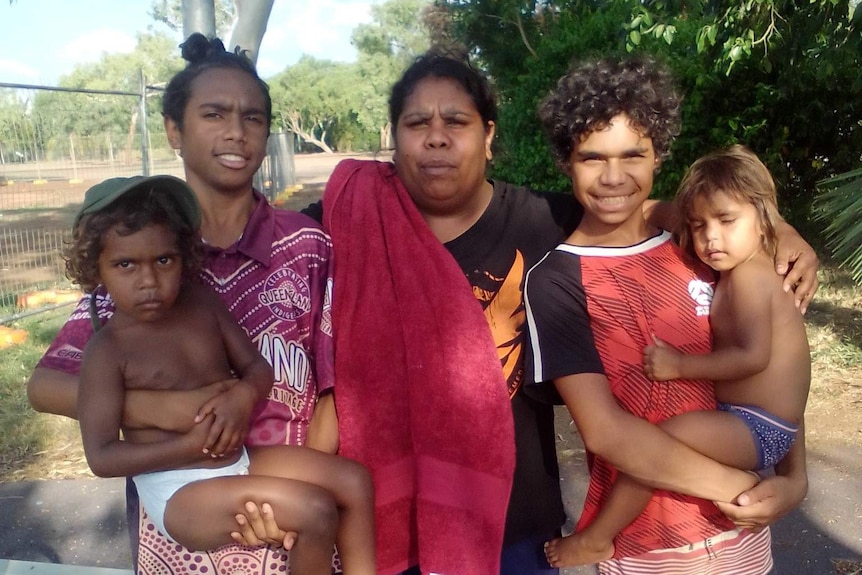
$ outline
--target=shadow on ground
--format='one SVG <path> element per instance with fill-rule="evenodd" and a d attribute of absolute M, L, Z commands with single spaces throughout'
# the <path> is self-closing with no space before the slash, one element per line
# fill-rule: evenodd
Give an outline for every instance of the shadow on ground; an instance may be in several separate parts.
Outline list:
<path fill-rule="evenodd" d="M 808 449 L 809 494 L 800 507 L 773 526 L 773 552 L 777 573 L 781 575 L 862 575 L 862 449 L 842 447 L 828 450 Z M 557 445 L 560 462 L 564 500 L 570 517 L 577 518 L 586 492 L 587 474 L 584 448 L 579 436 L 570 427 L 568 414 L 561 408 L 557 410 Z M 592 575 L 595 571 L 590 567 L 563 569 L 562 575 Z"/>
<path fill-rule="evenodd" d="M 40 562 L 123 568 L 130 568 L 131 562 L 126 526 L 124 497 L 125 479 L 92 479 L 49 481 L 34 481 L 0 484 L 0 558 Z"/>
<path fill-rule="evenodd" d="M 0 558 L 104 567 L 129 568 L 131 564 L 125 520 L 124 479 L 90 479 L 41 481 L 0 484 Z M 778 523 L 773 530 L 773 548 L 778 572 L 782 575 L 858 575 L 862 557 L 862 453 L 859 449 L 842 447 L 830 450 L 812 449 L 809 453 L 810 491 L 803 505 Z M 570 428 L 568 414 L 559 407 L 557 428 L 563 491 L 567 508 L 575 518 L 581 507 L 586 485 L 586 470 L 583 448 L 579 438 Z M 564 569 L 563 575 L 584 575 L 593 573 L 592 568 Z"/>

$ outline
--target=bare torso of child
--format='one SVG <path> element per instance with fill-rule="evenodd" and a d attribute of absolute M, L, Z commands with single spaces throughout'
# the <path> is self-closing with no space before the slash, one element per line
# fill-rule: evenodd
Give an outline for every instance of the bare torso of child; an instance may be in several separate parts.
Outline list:
<path fill-rule="evenodd" d="M 775 273 L 771 259 L 762 251 L 753 258 L 724 273 L 718 283 L 712 304 L 710 316 L 714 338 L 714 350 L 737 344 L 748 328 L 751 317 L 741 316 L 733 300 L 744 290 L 759 290 L 759 300 L 763 306 L 769 306 L 769 314 L 771 318 L 769 356 L 765 369 L 750 376 L 734 380 L 716 381 L 716 397 L 720 402 L 755 405 L 793 423 L 799 423 L 805 408 L 810 382 L 810 352 L 802 315 L 794 304 L 793 294 L 784 292 L 782 286 L 783 279 Z"/>
<path fill-rule="evenodd" d="M 198 388 L 219 381 L 227 380 L 233 377 L 219 329 L 217 315 L 206 305 L 216 297 L 200 286 L 185 284 L 174 304 L 158 321 L 146 322 L 116 315 L 98 335 L 109 338 L 113 356 L 121 367 L 125 390 L 186 390 Z M 162 441 L 172 436 L 174 432 L 157 429 L 131 429 L 123 428 L 124 440 L 139 443 Z M 228 464 L 231 457 L 215 459 L 207 458 L 189 465 L 194 467 L 209 466 L 218 467 Z"/>

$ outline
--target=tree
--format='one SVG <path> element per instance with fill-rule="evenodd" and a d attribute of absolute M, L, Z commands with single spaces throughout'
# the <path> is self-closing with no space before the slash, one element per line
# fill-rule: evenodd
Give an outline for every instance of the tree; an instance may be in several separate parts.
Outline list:
<path fill-rule="evenodd" d="M 769 165 L 779 183 L 782 210 L 798 227 L 809 230 L 812 237 L 820 236 L 811 225 L 812 206 L 817 182 L 858 166 L 862 147 L 862 61 L 862 11 L 857 0 L 812 0 L 802 3 L 785 0 L 752 0 L 732 4 L 710 1 L 689 4 L 649 0 L 636 7 L 629 25 L 629 48 L 633 39 L 663 36 L 680 22 L 693 16 L 701 21 L 694 45 L 698 53 L 712 60 L 710 79 L 722 91 L 724 101 L 733 97 L 735 116 L 727 115 L 736 139 L 751 145 Z M 715 82 L 718 75 L 725 76 L 729 81 Z M 674 42 L 672 35 L 665 42 Z"/>
<path fill-rule="evenodd" d="M 429 48 L 431 41 L 426 16 L 432 6 L 429 0 L 390 0 L 381 4 L 372 6 L 372 23 L 358 25 L 352 35 L 352 41 L 358 52 L 357 71 L 358 79 L 352 99 L 354 117 L 363 131 L 376 136 L 375 143 L 381 147 L 387 147 L 391 142 L 391 129 L 388 116 L 388 97 L 392 86 L 406 67 L 418 56 Z"/>
<path fill-rule="evenodd" d="M 347 88 L 354 85 L 349 65 L 303 56 L 297 63 L 270 80 L 271 95 L 274 103 L 274 120 L 277 125 L 296 134 L 305 142 L 314 146 L 327 153 L 332 153 L 332 147 L 327 141 L 333 128 L 348 113 L 349 107 L 345 103 Z"/>
<path fill-rule="evenodd" d="M 856 284 L 862 284 L 862 168 L 819 182 L 821 192 L 815 203 L 815 214 L 818 220 L 823 223 L 827 246 L 831 249 L 833 254 L 844 266 L 848 267 Z"/>
<path fill-rule="evenodd" d="M 648 36 L 662 38 L 669 44 L 673 41 L 677 21 L 693 17 L 703 21 L 696 37 L 696 48 L 699 53 L 711 52 L 715 58 L 716 67 L 724 69 L 728 75 L 737 63 L 752 58 L 759 59 L 760 65 L 769 70 L 773 62 L 768 55 L 795 43 L 800 32 L 816 30 L 820 37 L 816 40 L 827 40 L 840 44 L 848 43 L 860 47 L 859 31 L 862 24 L 862 10 L 858 10 L 859 0 L 811 0 L 803 6 L 792 0 L 747 0 L 743 2 L 725 2 L 718 0 L 704 0 L 697 2 L 686 2 L 679 0 L 644 0 L 633 7 L 631 19 L 626 26 L 629 30 L 628 45 L 630 49 L 640 43 L 641 38 Z M 827 41 L 818 49 L 813 46 L 810 56 L 815 57 L 829 45 Z"/>
<path fill-rule="evenodd" d="M 10 163 L 23 160 L 27 155 L 28 142 L 32 136 L 28 127 L 23 124 L 22 119 L 26 117 L 27 102 L 19 98 L 12 89 L 0 89 L 0 164 Z"/>
<path fill-rule="evenodd" d="M 150 14 L 157 21 L 164 23 L 174 30 L 182 30 L 184 38 L 198 31 L 209 37 L 217 36 L 224 39 L 232 31 L 231 39 L 226 43 L 228 49 L 232 50 L 238 47 L 246 52 L 252 61 L 256 62 L 262 40 L 274 0 L 153 0 Z"/>
<path fill-rule="evenodd" d="M 858 166 L 862 139 L 862 36 L 858 32 L 859 13 L 852 12 L 849 0 L 816 0 L 802 3 L 779 0 L 750 0 L 732 3 L 736 10 L 727 11 L 728 2 L 656 0 L 585 1 L 461 0 L 445 2 L 452 11 L 457 35 L 494 80 L 500 96 L 500 152 L 494 174 L 539 187 L 562 189 L 568 182 L 553 167 L 535 116 L 535 106 L 573 59 L 591 55 L 619 55 L 629 51 L 649 52 L 670 63 L 684 94 L 683 129 L 655 185 L 659 197 L 671 197 L 686 166 L 705 152 L 737 142 L 749 145 L 768 165 L 779 183 L 781 212 L 796 226 L 811 233 L 811 207 L 817 181 Z"/>
<path fill-rule="evenodd" d="M 106 135 L 119 141 L 127 141 L 135 132 L 140 100 L 126 96 L 42 92 L 35 97 L 31 115 L 34 122 L 39 126 L 47 148 L 65 150 L 70 144 L 70 134 L 80 138 L 99 136 L 100 140 L 95 145 L 101 146 Z M 168 81 L 182 66 L 182 61 L 177 55 L 174 41 L 161 33 L 146 33 L 138 36 L 138 44 L 132 52 L 124 54 L 105 54 L 98 62 L 79 65 L 68 75 L 61 77 L 59 83 L 60 87 L 140 93 L 141 71 L 150 85 Z M 162 134 L 160 107 L 155 101 L 149 105 L 148 127 L 151 133 Z"/>
<path fill-rule="evenodd" d="M 360 24 L 352 32 L 351 41 L 361 56 L 385 55 L 406 67 L 411 60 L 429 48 L 429 36 L 422 15 L 430 5 L 430 0 L 389 0 L 383 3 L 371 5 L 372 23 Z"/>
<path fill-rule="evenodd" d="M 410 62 L 431 45 L 422 14 L 430 4 L 430 0 L 389 0 L 372 7 L 372 22 L 358 26 L 353 32 L 352 40 L 358 51 L 357 63 L 351 64 L 338 64 L 306 57 L 271 79 L 274 112 L 278 124 L 299 134 L 303 141 L 325 152 L 337 149 L 379 149 L 388 141 L 388 96 L 392 85 Z"/>

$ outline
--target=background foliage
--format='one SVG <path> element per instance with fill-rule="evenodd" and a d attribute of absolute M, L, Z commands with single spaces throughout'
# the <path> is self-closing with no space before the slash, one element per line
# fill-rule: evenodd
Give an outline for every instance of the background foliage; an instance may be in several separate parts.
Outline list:
<path fill-rule="evenodd" d="M 356 27 L 351 38 L 359 56 L 354 63 L 337 63 L 306 57 L 269 79 L 274 102 L 274 131 L 290 130 L 297 134 L 297 148 L 306 151 L 369 151 L 391 146 L 387 109 L 388 90 L 411 60 L 434 43 L 462 48 L 495 81 L 501 107 L 492 176 L 540 188 L 564 191 L 571 185 L 554 166 L 536 117 L 536 106 L 576 59 L 640 52 L 651 53 L 671 65 L 684 95 L 683 129 L 656 183 L 656 196 L 671 198 L 686 167 L 697 157 L 713 149 L 738 142 L 748 145 L 767 163 L 779 184 L 781 213 L 813 242 L 821 238 L 824 225 L 840 220 L 834 206 L 859 206 L 846 200 L 858 197 L 859 185 L 839 187 L 845 202 L 824 202 L 815 207 L 817 183 L 862 166 L 862 6 L 855 0 L 478 0 L 389 0 L 372 6 L 372 22 Z M 68 95 L 42 94 L 25 103 L 0 90 L 0 143 L 22 131 L 21 110 L 39 120 L 29 137 L 56 146 L 68 145 L 70 134 L 129 133 L 129 100 L 116 99 L 115 112 L 88 114 L 84 96 L 70 107 Z M 97 63 L 80 66 L 60 81 L 61 86 L 138 91 L 141 68 L 151 84 L 165 82 L 182 64 L 172 40 L 150 31 L 139 36 L 137 49 L 130 54 L 106 55 Z M 154 0 L 151 15 L 157 20 L 176 24 L 177 0 Z M 841 222 L 833 232 L 833 246 L 856 248 L 859 240 Z M 154 138 L 161 134 L 160 104 L 155 96 L 149 106 L 150 131 Z M 235 13 L 229 0 L 218 0 L 220 25 L 226 27 Z M 846 221 L 860 221 L 862 214 L 854 212 Z"/>
<path fill-rule="evenodd" d="M 535 114 L 536 106 L 576 59 L 640 52 L 652 53 L 672 67 L 684 95 L 683 130 L 655 185 L 658 197 L 671 198 L 686 167 L 697 157 L 713 149 L 735 143 L 746 143 L 767 163 L 779 184 L 781 213 L 810 238 L 820 237 L 811 213 L 817 181 L 857 167 L 862 153 L 862 35 L 859 28 L 861 10 L 847 0 L 813 0 L 809 2 L 754 0 L 730 2 L 654 0 L 634 1 L 625 0 L 597 1 L 458 0 L 447 2 L 458 38 L 468 46 L 473 56 L 494 78 L 502 102 L 495 176 L 540 188 L 565 190 L 570 184 L 554 168 Z"/>

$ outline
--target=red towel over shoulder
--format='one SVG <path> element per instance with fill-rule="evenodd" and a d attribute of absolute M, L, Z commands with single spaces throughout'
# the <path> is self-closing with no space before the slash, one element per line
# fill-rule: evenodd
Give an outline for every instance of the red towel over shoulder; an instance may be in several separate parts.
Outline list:
<path fill-rule="evenodd" d="M 335 341 L 335 398 L 339 422 L 340 454 L 366 464 L 373 474 L 376 494 L 377 562 L 380 575 L 392 575 L 418 563 L 423 574 L 488 575 L 499 573 L 503 533 L 515 459 L 512 413 L 501 366 L 484 314 L 457 262 L 434 236 L 398 178 L 391 163 L 345 160 L 336 167 L 324 191 L 324 224 L 332 234 L 334 249 L 333 317 Z"/>

